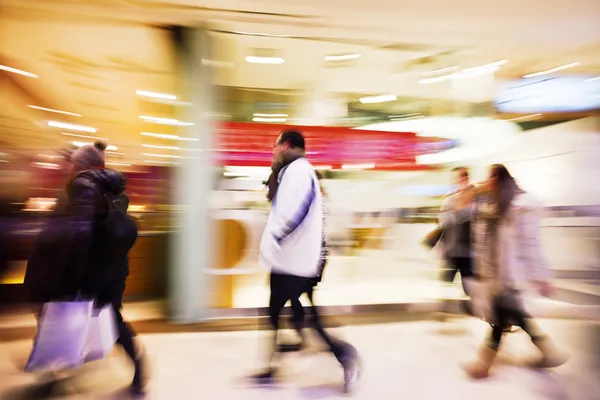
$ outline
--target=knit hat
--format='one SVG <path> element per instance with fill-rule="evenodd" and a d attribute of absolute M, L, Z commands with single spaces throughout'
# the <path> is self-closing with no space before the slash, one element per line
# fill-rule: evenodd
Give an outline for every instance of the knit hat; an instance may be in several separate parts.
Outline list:
<path fill-rule="evenodd" d="M 82 146 L 73 152 L 70 157 L 70 161 L 80 170 L 84 170 L 104 167 L 105 163 L 105 154 L 106 144 L 100 142 L 96 142 L 92 145 L 86 145 Z"/>

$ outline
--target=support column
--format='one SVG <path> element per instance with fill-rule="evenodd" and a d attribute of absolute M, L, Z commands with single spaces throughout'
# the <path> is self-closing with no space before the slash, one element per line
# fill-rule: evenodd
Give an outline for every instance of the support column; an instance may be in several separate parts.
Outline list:
<path fill-rule="evenodd" d="M 214 126 L 209 116 L 215 106 L 215 93 L 211 80 L 210 67 L 201 61 L 210 58 L 210 38 L 204 29 L 199 28 L 177 27 L 172 30 L 176 45 L 178 60 L 177 76 L 179 80 L 179 92 L 182 99 L 191 103 L 192 107 L 182 107 L 178 110 L 177 119 L 194 124 L 181 129 L 180 134 L 193 140 L 179 142 L 177 146 L 182 149 L 178 160 L 179 165 L 174 176 L 174 204 L 177 209 L 174 217 L 172 241 L 170 246 L 169 281 L 170 318 L 176 323 L 195 323 L 207 317 L 209 280 L 205 270 L 213 267 L 215 256 L 214 248 L 215 226 L 212 219 L 210 200 L 212 191 L 216 185 L 216 179 L 214 157 Z"/>

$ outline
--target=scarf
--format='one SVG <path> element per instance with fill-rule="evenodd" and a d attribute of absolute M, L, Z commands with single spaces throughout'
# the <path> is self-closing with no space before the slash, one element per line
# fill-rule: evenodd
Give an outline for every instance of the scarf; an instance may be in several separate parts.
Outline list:
<path fill-rule="evenodd" d="M 500 261 L 500 226 L 508 215 L 510 207 L 517 194 L 525 193 L 513 180 L 510 184 L 506 185 L 499 195 L 495 196 L 490 193 L 481 193 L 478 197 L 477 202 L 479 211 L 478 214 L 478 219 L 482 226 L 482 236 L 481 245 L 479 249 L 479 254 L 481 265 L 485 270 L 487 277 L 491 278 L 496 282 L 499 275 Z"/>

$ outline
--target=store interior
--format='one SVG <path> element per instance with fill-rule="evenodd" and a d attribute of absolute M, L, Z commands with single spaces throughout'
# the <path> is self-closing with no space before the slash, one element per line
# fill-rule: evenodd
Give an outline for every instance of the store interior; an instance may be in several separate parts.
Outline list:
<path fill-rule="evenodd" d="M 600 187 L 595 184 L 600 168 L 600 55 L 596 44 L 577 33 L 560 41 L 542 37 L 552 29 L 538 22 L 540 40 L 534 53 L 497 22 L 487 28 L 506 37 L 494 37 L 491 47 L 475 35 L 435 36 L 424 25 L 421 37 L 402 41 L 402 27 L 392 36 L 374 30 L 363 33 L 371 39 L 354 39 L 351 27 L 367 23 L 352 13 L 333 19 L 348 26 L 325 29 L 308 17 L 286 25 L 284 16 L 231 18 L 226 11 L 187 10 L 216 16 L 216 22 L 204 27 L 210 40 L 211 56 L 201 61 L 215 88 L 209 115 L 214 148 L 204 148 L 188 134 L 195 105 L 184 95 L 173 25 L 182 18 L 181 10 L 155 8 L 138 14 L 129 9 L 116 16 L 111 6 L 92 4 L 74 13 L 59 2 L 22 1 L 9 3 L 1 18 L 3 39 L 0 48 L 0 171 L 2 206 L 14 223 L 14 250 L 9 271 L 0 278 L 0 303 L 23 300 L 21 285 L 34 238 L 62 192 L 67 178 L 63 154 L 68 150 L 99 139 L 109 143 L 107 166 L 122 171 L 127 176 L 130 213 L 141 225 L 140 237 L 131 255 L 131 274 L 126 294 L 128 299 L 168 299 L 174 216 L 184 212 L 173 196 L 177 184 L 176 173 L 188 160 L 213 154 L 216 185 L 210 195 L 217 249 L 213 265 L 197 265 L 211 282 L 205 294 L 212 309 L 264 307 L 267 300 L 267 272 L 258 265 L 258 242 L 269 210 L 264 183 L 270 172 L 272 146 L 280 130 L 296 125 L 307 135 L 308 157 L 323 176 L 329 212 L 328 231 L 332 252 L 326 278 L 317 291 L 322 305 L 381 304 L 427 301 L 463 297 L 460 285 L 444 286 L 437 279 L 443 266 L 439 253 L 420 244 L 424 236 L 437 226 L 437 214 L 444 197 L 453 190 L 450 170 L 457 165 L 468 167 L 475 182 L 483 180 L 492 163 L 505 163 L 522 186 L 544 204 L 543 251 L 563 288 L 600 297 Z M 591 31 L 600 29 L 595 18 L 571 11 L 572 17 Z M 523 4 L 523 20 L 540 21 L 539 9 Z M 393 29 L 393 19 L 381 13 L 379 27 Z M 428 21 L 448 25 L 447 18 L 433 16 Z M 472 32 L 483 23 L 473 16 Z"/>

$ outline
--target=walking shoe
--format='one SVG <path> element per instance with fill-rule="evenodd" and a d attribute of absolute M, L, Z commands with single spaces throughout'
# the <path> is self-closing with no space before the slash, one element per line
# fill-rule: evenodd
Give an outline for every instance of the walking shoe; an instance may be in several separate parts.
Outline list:
<path fill-rule="evenodd" d="M 462 365 L 461 367 L 465 372 L 469 376 L 474 379 L 481 379 L 489 377 L 491 368 L 493 364 L 497 354 L 497 352 L 487 347 L 482 347 L 476 360 L 472 362 Z"/>
<path fill-rule="evenodd" d="M 267 371 L 250 376 L 250 380 L 255 384 L 261 386 L 268 386 L 272 385 L 276 383 L 276 370 L 272 369 L 267 370 Z"/>
<path fill-rule="evenodd" d="M 303 342 L 298 342 L 300 343 L 282 343 L 278 345 L 278 351 L 281 353 L 299 352 L 299 351 L 303 350 L 304 346 Z"/>
<path fill-rule="evenodd" d="M 357 384 L 360 379 L 362 373 L 361 368 L 360 361 L 357 355 L 352 355 L 347 357 L 343 360 L 341 364 L 344 371 L 344 393 L 349 394 L 353 393 L 355 391 Z"/>
<path fill-rule="evenodd" d="M 534 367 L 539 368 L 555 368 L 560 366 L 564 364 L 569 360 L 569 356 L 565 353 L 558 349 L 551 340 L 551 339 L 547 337 L 543 337 L 533 341 L 534 345 L 539 349 L 542 355 L 541 359 L 534 363 Z"/>
<path fill-rule="evenodd" d="M 134 375 L 133 380 L 129 388 L 129 391 L 132 396 L 136 397 L 145 396 L 145 389 L 147 382 L 145 363 L 145 358 L 140 358 L 134 362 L 135 371 Z"/>

